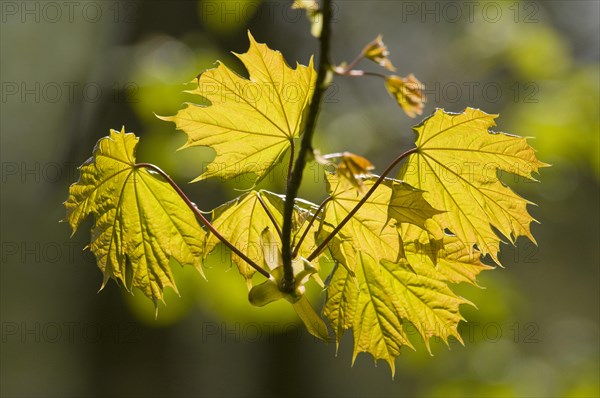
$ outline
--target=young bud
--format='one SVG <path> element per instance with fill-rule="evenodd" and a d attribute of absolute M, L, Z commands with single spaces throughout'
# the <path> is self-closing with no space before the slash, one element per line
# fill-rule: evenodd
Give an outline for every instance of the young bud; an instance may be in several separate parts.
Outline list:
<path fill-rule="evenodd" d="M 365 47 L 362 52 L 364 57 L 371 60 L 376 63 L 390 71 L 394 72 L 396 69 L 388 58 L 389 52 L 386 45 L 383 43 L 381 34 L 379 36 Z"/>
<path fill-rule="evenodd" d="M 426 99 L 423 93 L 423 85 L 413 74 L 409 74 L 406 78 L 394 75 L 387 78 L 385 84 L 388 91 L 395 99 L 409 117 L 413 118 L 423 113 L 423 110 Z"/>

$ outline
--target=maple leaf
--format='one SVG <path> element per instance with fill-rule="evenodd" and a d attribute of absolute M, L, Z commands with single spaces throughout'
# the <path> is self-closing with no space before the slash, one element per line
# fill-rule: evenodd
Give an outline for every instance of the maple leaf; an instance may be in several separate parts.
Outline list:
<path fill-rule="evenodd" d="M 283 264 L 280 247 L 280 243 L 273 235 L 268 227 L 261 234 L 261 243 L 263 248 L 265 263 L 270 271 L 271 275 L 269 279 L 262 283 L 253 287 L 249 293 L 249 299 L 250 303 L 256 306 L 262 306 L 274 301 L 284 298 L 291 303 L 296 313 L 306 326 L 308 331 L 316 337 L 324 341 L 328 341 L 328 329 L 322 318 L 318 315 L 310 303 L 304 295 L 305 291 L 305 285 L 310 277 L 317 274 L 318 270 L 311 265 L 308 261 L 301 257 L 295 258 L 292 262 L 292 267 L 295 283 L 295 288 L 293 294 L 287 294 L 280 290 L 281 283 L 284 277 Z"/>
<path fill-rule="evenodd" d="M 283 223 L 283 212 L 284 200 L 280 195 L 264 190 L 257 191 L 253 190 L 213 210 L 212 214 L 212 225 L 218 230 L 221 235 L 252 260 L 259 264 L 266 264 L 270 268 L 262 243 L 264 231 L 268 229 L 280 235 L 280 230 Z M 299 206 L 295 206 L 293 232 L 296 238 L 309 227 L 308 217 L 312 214 L 308 211 Z M 246 280 L 249 288 L 251 287 L 251 277 L 257 272 L 235 253 L 231 253 L 231 259 L 237 266 L 239 271 Z M 299 252 L 301 256 L 307 256 L 308 250 L 314 248 L 314 234 L 317 227 L 313 225 Z M 206 255 L 214 251 L 220 240 L 213 234 L 208 234 L 205 251 Z M 305 205 L 314 208 L 316 205 L 303 201 Z M 316 273 L 314 277 L 318 283 L 323 284 Z M 314 261 L 315 267 L 318 271 L 318 262 Z M 276 242 L 273 238 L 269 242 Z M 278 240 L 277 247 L 281 245 Z"/>
<path fill-rule="evenodd" d="M 336 175 L 342 179 L 342 181 L 348 183 L 363 193 L 365 189 L 362 179 L 371 175 L 371 172 L 374 168 L 373 164 L 367 159 L 361 156 L 348 152 L 344 152 L 342 153 L 337 153 L 322 155 L 318 153 L 314 154 L 316 161 L 324 166 L 335 165 Z M 336 165 L 330 159 L 339 159 L 339 163 Z"/>
<path fill-rule="evenodd" d="M 340 264 L 334 271 L 328 288 L 324 314 L 333 326 L 338 344 L 345 330 L 352 328 L 354 332 L 354 360 L 359 352 L 370 352 L 375 359 L 385 359 L 394 371 L 394 360 L 400 353 L 400 346 L 412 346 L 403 328 L 403 323 L 410 322 L 420 331 L 427 344 L 431 336 L 440 336 L 445 342 L 450 335 L 460 338 L 455 329 L 447 328 L 448 324 L 457 324 L 460 319 L 458 307 L 467 301 L 456 296 L 438 276 L 433 263 L 416 262 L 417 256 L 412 257 L 414 264 L 408 262 L 404 252 L 403 242 L 399 233 L 401 225 L 410 224 L 425 228 L 426 221 L 439 213 L 423 199 L 423 193 L 402 182 L 391 180 L 385 180 L 339 232 L 338 239 L 332 240 L 328 246 L 335 260 Z M 341 184 L 336 176 L 327 176 L 331 202 L 325 209 L 324 223 L 336 226 L 346 217 L 363 196 Z M 366 180 L 365 185 L 370 188 L 378 178 L 373 177 Z"/>
<path fill-rule="evenodd" d="M 383 38 L 382 35 L 378 35 L 376 39 L 375 39 L 364 48 L 362 52 L 363 56 L 368 59 L 374 62 L 388 70 L 394 72 L 396 69 L 388 58 L 389 54 L 387 47 L 383 42 Z"/>
<path fill-rule="evenodd" d="M 189 137 L 183 148 L 198 146 L 209 146 L 216 152 L 216 157 L 207 167 L 206 171 L 193 181 L 214 177 L 228 179 L 246 173 L 255 173 L 258 182 L 284 155 L 293 141 L 301 135 L 304 121 L 303 116 L 314 90 L 316 75 L 311 57 L 308 67 L 298 64 L 294 70 L 289 67 L 280 52 L 271 50 L 264 44 L 257 43 L 248 31 L 250 43 L 248 52 L 236 55 L 243 63 L 249 73 L 249 79 L 241 77 L 220 62 L 216 69 L 207 70 L 198 77 L 198 87 L 190 92 L 201 96 L 211 102 L 207 107 L 189 103 L 174 116 L 160 118 L 175 122 L 177 129 L 183 130 Z"/>
<path fill-rule="evenodd" d="M 385 83 L 386 88 L 389 93 L 396 101 L 409 117 L 413 118 L 423 113 L 424 104 L 426 103 L 426 99 L 423 93 L 423 85 L 413 74 L 409 74 L 406 78 L 394 75 L 387 77 Z"/>
<path fill-rule="evenodd" d="M 350 274 L 345 267 L 337 267 L 328 288 L 324 314 L 334 326 L 338 344 L 345 329 L 353 329 L 354 345 L 353 363 L 360 352 L 368 352 L 376 359 L 383 359 L 389 363 L 393 375 L 395 358 L 400 355 L 401 346 L 413 347 L 404 328 L 408 321 L 420 332 L 429 349 L 430 338 L 437 335 L 446 342 L 450 335 L 461 341 L 456 326 L 462 318 L 459 312 L 459 306 L 470 302 L 453 293 L 445 282 L 439 280 L 436 270 L 432 265 L 421 262 L 415 262 L 411 264 L 404 260 L 395 263 L 384 260 L 379 264 L 366 253 L 358 252 L 355 258 L 355 275 Z"/>
<path fill-rule="evenodd" d="M 346 256 L 354 257 L 354 252 L 362 252 L 367 254 L 379 263 L 383 259 L 394 262 L 398 260 L 401 253 L 400 241 L 396 227 L 396 219 L 401 218 L 407 222 L 414 222 L 425 228 L 425 220 L 438 213 L 422 198 L 422 193 L 402 182 L 390 179 L 385 179 L 364 204 L 342 228 L 338 233 L 339 241 L 348 242 L 352 250 L 346 250 Z M 361 200 L 365 194 L 344 183 L 342 179 L 330 174 L 326 174 L 328 189 L 331 199 L 326 205 L 323 219 L 324 223 L 335 227 L 344 219 Z M 378 176 L 372 176 L 362 180 L 367 191 L 377 182 Z M 352 271 L 354 260 L 342 261 Z M 327 235 L 329 231 L 323 228 L 323 236 Z M 332 245 L 330 249 L 337 250 L 336 246 Z M 404 217 L 405 212 L 410 215 Z"/>
<path fill-rule="evenodd" d="M 472 247 L 465 244 L 453 236 L 446 235 L 438 240 L 431 240 L 427 232 L 412 224 L 403 224 L 399 228 L 403 244 L 403 250 L 406 261 L 415 275 L 406 275 L 409 279 L 414 278 L 414 289 L 415 298 L 421 298 L 404 306 L 405 312 L 401 317 L 410 321 L 420 333 L 423 338 L 427 348 L 431 352 L 429 342 L 432 337 L 440 337 L 447 345 L 448 339 L 451 335 L 462 343 L 458 330 L 458 323 L 463 319 L 459 312 L 459 305 L 464 304 L 473 304 L 465 299 L 457 296 L 448 288 L 443 286 L 449 284 L 466 283 L 477 286 L 476 278 L 479 273 L 494 268 L 481 263 L 481 253 Z M 419 285 L 419 278 L 427 278 L 429 285 Z M 426 291 L 433 286 L 434 292 Z"/>
<path fill-rule="evenodd" d="M 263 231 L 268 228 L 274 229 L 280 227 L 283 218 L 278 206 L 273 204 L 273 195 L 264 190 L 259 192 L 253 190 L 218 207 L 212 211 L 212 224 L 219 233 L 249 258 L 259 264 L 265 264 L 264 252 L 260 242 Z M 256 270 L 249 265 L 232 251 L 231 258 L 250 287 L 250 281 Z M 210 254 L 221 241 L 211 232 L 206 239 L 206 255 Z"/>
<path fill-rule="evenodd" d="M 466 245 L 453 235 L 445 235 L 440 239 L 432 239 L 428 232 L 408 223 L 403 223 L 399 227 L 403 243 L 404 254 L 409 264 L 416 264 L 420 262 L 426 262 L 435 266 L 438 279 L 451 283 L 466 283 L 477 286 L 476 277 L 481 271 L 494 269 L 480 261 L 481 252 L 471 246 Z"/>
<path fill-rule="evenodd" d="M 424 197 L 434 208 L 445 211 L 433 217 L 439 224 L 448 229 L 467 245 L 476 245 L 483 254 L 490 254 L 497 263 L 500 239 L 493 228 L 514 243 L 518 236 L 525 236 L 535 242 L 530 230 L 530 223 L 534 220 L 527 211 L 527 204 L 531 203 L 516 194 L 498 179 L 498 171 L 505 171 L 532 180 L 532 173 L 547 165 L 537 160 L 534 150 L 528 145 L 526 138 L 490 131 L 496 117 L 477 109 L 467 108 L 462 114 L 452 114 L 439 109 L 431 116 L 415 127 L 417 152 L 410 155 L 398 174 L 398 178 L 424 191 Z"/>
<path fill-rule="evenodd" d="M 201 261 L 205 233 L 196 220 L 194 214 L 174 189 L 161 176 L 135 165 L 135 150 L 139 139 L 132 133 L 125 133 L 124 127 L 121 132 L 111 130 L 109 136 L 99 140 L 91 157 L 80 168 L 81 178 L 69 188 L 69 196 L 65 204 L 67 212 L 66 218 L 74 233 L 85 218 L 91 214 L 95 219 L 90 247 L 104 276 L 101 290 L 111 278 L 121 282 L 129 289 L 136 287 L 156 303 L 163 298 L 163 289 L 168 286 L 177 291 L 169 263 L 171 257 L 183 265 L 190 264 L 201 272 Z"/>

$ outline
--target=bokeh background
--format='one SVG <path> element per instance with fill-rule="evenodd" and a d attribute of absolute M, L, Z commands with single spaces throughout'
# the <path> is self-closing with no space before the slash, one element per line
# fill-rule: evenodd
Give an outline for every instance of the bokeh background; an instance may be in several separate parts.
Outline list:
<path fill-rule="evenodd" d="M 153 115 L 173 115 L 190 96 L 182 92 L 185 83 L 220 59 L 245 73 L 229 51 L 244 52 L 248 46 L 247 29 L 272 48 L 281 50 L 290 64 L 305 63 L 318 48 L 305 17 L 286 2 L 233 0 L 229 1 L 97 1 L 93 2 L 1 1 L 1 276 L 1 393 L 2 397 L 67 396 L 359 396 L 599 396 L 599 135 L 599 37 L 600 3 L 596 1 L 487 1 L 467 2 L 419 1 L 337 1 L 333 31 L 333 60 L 348 61 L 381 32 L 401 75 L 413 72 L 427 87 L 426 115 L 438 107 L 457 112 L 469 105 L 500 115 L 499 130 L 531 137 L 540 159 L 554 166 L 541 171 L 541 184 L 516 182 L 515 189 L 540 206 L 529 209 L 542 224 L 532 226 L 539 246 L 521 239 L 517 248 L 504 245 L 501 256 L 506 268 L 485 273 L 480 280 L 486 290 L 461 286 L 457 289 L 479 307 L 462 309 L 468 322 L 460 325 L 466 343 L 434 344 L 432 357 L 420 344 L 416 352 L 406 349 L 398 360 L 394 380 L 384 362 L 375 367 L 369 355 L 360 354 L 352 368 L 352 334 L 345 335 L 336 357 L 336 346 L 316 342 L 301 328 L 290 306 L 283 303 L 259 309 L 247 305 L 245 285 L 222 252 L 207 263 L 207 282 L 191 269 L 177 270 L 180 298 L 169 292 L 156 320 L 151 303 L 139 293 L 132 296 L 111 283 L 97 295 L 101 277 L 91 254 L 81 250 L 89 240 L 89 228 L 83 228 L 71 239 L 68 226 L 61 223 L 68 186 L 78 178 L 76 167 L 89 157 L 96 140 L 122 125 L 142 137 L 138 159 L 157 164 L 179 181 L 201 209 L 208 210 L 238 195 L 245 181 L 188 183 L 214 155 L 209 149 L 196 148 L 175 153 L 186 136 Z M 324 153 L 347 149 L 370 158 L 379 170 L 413 142 L 413 124 L 387 95 L 380 80 L 338 78 L 326 96 L 315 143 Z M 317 169 L 308 169 L 302 195 L 318 202 L 325 193 Z M 282 192 L 282 183 L 274 178 L 262 187 Z M 324 296 L 313 288 L 313 301 Z"/>

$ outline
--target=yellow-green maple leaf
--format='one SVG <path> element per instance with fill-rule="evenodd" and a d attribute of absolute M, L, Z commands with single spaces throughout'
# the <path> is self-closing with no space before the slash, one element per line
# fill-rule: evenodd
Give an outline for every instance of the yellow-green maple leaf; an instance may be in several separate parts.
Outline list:
<path fill-rule="evenodd" d="M 413 222 L 424 227 L 425 221 L 438 212 L 429 205 L 422 197 L 422 193 L 406 184 L 396 180 L 386 179 L 377 188 L 365 203 L 343 227 L 338 234 L 339 241 L 348 241 L 353 249 L 344 254 L 348 256 L 354 256 L 353 252 L 361 251 L 372 257 L 377 263 L 384 259 L 394 262 L 400 258 L 401 252 L 400 241 L 396 227 L 396 222 L 400 217 L 405 222 Z M 347 216 L 373 186 L 377 180 L 377 175 L 363 179 L 364 192 L 359 191 L 335 175 L 326 174 L 328 189 L 331 199 L 326 205 L 323 219 L 326 224 L 335 227 Z M 343 263 L 349 266 L 352 271 L 355 261 L 351 259 Z M 325 235 L 330 231 L 323 230 Z"/>
<path fill-rule="evenodd" d="M 328 288 L 324 314 L 333 326 L 338 344 L 345 330 L 353 329 L 354 347 L 353 362 L 360 351 L 369 353 L 376 359 L 382 359 L 388 362 L 393 372 L 395 358 L 400 355 L 401 346 L 413 347 L 406 329 L 407 321 L 419 332 L 429 351 L 431 338 L 437 337 L 447 343 L 450 335 L 462 342 L 457 326 L 462 319 L 458 307 L 471 302 L 452 293 L 448 283 L 466 282 L 474 284 L 476 275 L 489 267 L 481 264 L 479 254 L 450 237 L 450 243 L 433 248 L 423 244 L 417 245 L 413 240 L 403 244 L 405 257 L 396 263 L 384 260 L 379 264 L 368 254 L 358 251 L 353 258 L 354 263 L 354 275 L 350 274 L 346 267 L 338 266 L 335 270 Z M 414 226 L 410 226 L 411 231 L 405 237 L 414 239 L 416 231 L 425 232 Z M 343 243 L 345 250 L 353 250 L 347 243 Z M 432 261 L 433 254 L 438 262 Z"/>
<path fill-rule="evenodd" d="M 221 235 L 234 245 L 243 253 L 258 264 L 266 266 L 264 251 L 261 242 L 261 238 L 266 228 L 276 232 L 281 229 L 283 222 L 283 199 L 278 195 L 265 190 L 257 191 L 253 190 L 213 210 L 212 225 L 219 231 Z M 296 206 L 294 214 L 293 232 L 296 237 L 306 229 L 308 222 L 308 211 Z M 246 278 L 249 288 L 251 279 L 256 270 L 234 253 L 230 253 L 232 260 L 238 268 L 239 272 Z M 215 250 L 220 241 L 215 235 L 209 234 L 206 243 L 206 255 Z M 305 249 L 301 251 L 300 255 L 304 255 L 309 248 L 314 248 L 314 232 L 308 234 L 304 244 Z M 279 238 L 276 244 L 281 245 Z M 316 228 L 313 223 L 311 230 Z M 315 261 L 316 266 L 318 270 L 318 262 Z"/>
<path fill-rule="evenodd" d="M 345 330 L 352 329 L 354 336 L 354 360 L 359 352 L 368 352 L 376 359 L 385 359 L 394 372 L 394 360 L 400 353 L 401 346 L 413 347 L 403 326 L 409 321 L 421 335 L 428 349 L 431 337 L 438 337 L 446 342 L 451 335 L 461 341 L 457 328 L 461 318 L 458 307 L 469 302 L 453 293 L 447 283 L 467 282 L 474 283 L 474 277 L 486 267 L 479 263 L 479 255 L 469 256 L 467 246 L 454 244 L 446 250 L 430 244 L 430 234 L 423 229 L 431 218 L 439 213 L 423 199 L 423 193 L 405 184 L 393 180 L 378 187 L 375 193 L 355 215 L 350 222 L 352 235 L 344 234 L 343 227 L 338 238 L 329 244 L 332 255 L 342 266 L 336 267 L 327 290 L 327 299 L 324 309 L 324 314 L 333 326 L 338 344 Z M 361 197 L 340 188 L 336 193 L 334 189 L 331 209 L 326 209 L 325 221 L 333 226 L 340 221 Z M 388 251 L 393 242 L 399 242 L 396 256 L 390 256 L 396 249 Z M 371 187 L 375 179 L 368 179 L 365 183 Z M 377 241 L 376 232 L 380 232 L 382 241 Z M 448 237 L 447 244 L 453 243 L 453 237 Z M 337 187 L 330 176 L 330 186 Z M 391 223 L 390 214 L 395 214 Z M 348 199 L 346 206 L 341 205 Z M 386 230 L 389 225 L 393 230 Z"/>
<path fill-rule="evenodd" d="M 310 223 L 311 219 L 319 208 L 316 204 L 300 198 L 296 198 L 295 201 L 294 211 L 292 217 L 292 246 L 295 247 L 299 242 L 301 236 L 305 235 L 303 240 L 297 251 L 299 256 L 306 258 L 310 255 L 317 246 L 316 241 L 316 237 L 319 227 L 319 222 Z M 277 213 L 281 226 L 282 222 L 282 216 L 284 209 L 285 196 L 262 190 L 267 195 L 269 210 L 271 206 L 275 208 L 274 214 Z M 318 256 L 310 262 L 315 268 L 319 268 Z M 317 213 L 316 217 L 319 221 L 321 215 Z M 322 284 L 318 278 L 317 283 Z M 315 274 L 315 278 L 319 277 Z"/>
<path fill-rule="evenodd" d="M 452 114 L 439 109 L 431 116 L 415 127 L 417 152 L 409 156 L 397 177 L 424 191 L 424 197 L 434 208 L 445 211 L 433 217 L 439 224 L 448 229 L 467 245 L 477 245 L 483 254 L 489 254 L 497 261 L 500 239 L 492 228 L 495 228 L 514 243 L 518 236 L 525 236 L 535 242 L 530 230 L 530 222 L 535 221 L 527 212 L 527 205 L 531 203 L 513 192 L 498 179 L 498 171 L 505 171 L 534 181 L 532 173 L 545 165 L 536 158 L 534 150 L 528 145 L 526 138 L 491 131 L 496 115 L 491 115 L 477 109 L 468 108 L 461 114 Z"/>
<path fill-rule="evenodd" d="M 194 214 L 173 188 L 159 175 L 151 172 L 144 168 L 136 167 L 135 150 L 139 139 L 132 133 L 125 133 L 124 129 L 120 132 L 111 129 L 109 136 L 99 140 L 91 157 L 80 168 L 81 178 L 69 188 L 69 196 L 65 204 L 67 211 L 66 221 L 70 224 L 74 233 L 84 219 L 91 214 L 95 219 L 90 247 L 104 276 L 102 289 L 110 278 L 120 281 L 128 288 L 136 287 L 155 302 L 162 300 L 164 287 L 176 288 L 169 262 L 171 257 L 182 265 L 191 264 L 201 272 L 201 262 L 205 233 L 196 220 Z"/>
<path fill-rule="evenodd" d="M 258 192 L 253 190 L 231 201 L 224 204 L 213 210 L 211 223 L 218 230 L 221 235 L 252 260 L 262 266 L 265 262 L 261 240 L 261 236 L 266 227 L 274 231 L 274 226 L 263 204 L 267 207 L 279 227 L 282 223 L 283 216 L 271 202 L 270 195 L 267 191 Z M 234 253 L 231 253 L 231 258 L 241 274 L 249 283 L 256 270 L 249 265 L 241 258 Z M 212 252 L 220 241 L 214 234 L 209 234 L 206 243 L 206 255 Z"/>
<path fill-rule="evenodd" d="M 439 280 L 436 269 L 431 265 L 418 262 L 409 265 L 405 259 L 395 263 L 383 260 L 379 265 L 369 254 L 357 252 L 355 259 L 355 276 L 350 275 L 344 267 L 337 267 L 330 283 L 324 314 L 334 326 L 338 343 L 344 330 L 352 328 L 354 337 L 354 347 L 353 362 L 361 351 L 369 353 L 376 359 L 382 359 L 388 362 L 393 372 L 395 358 L 400 355 L 401 346 L 413 347 L 405 329 L 406 322 L 410 322 L 420 333 L 429 348 L 429 339 L 436 336 L 446 341 L 450 335 L 460 340 L 456 327 L 462 318 L 459 313 L 459 306 L 469 302 L 455 295 L 444 281 Z"/>
<path fill-rule="evenodd" d="M 438 278 L 449 283 L 468 283 L 477 286 L 476 277 L 481 271 L 493 269 L 493 267 L 481 263 L 481 252 L 471 246 L 467 246 L 455 236 L 445 235 L 440 239 L 431 239 L 430 233 L 410 224 L 402 224 L 399 228 L 403 243 L 404 254 L 410 265 L 424 262 L 435 266 Z"/>
<path fill-rule="evenodd" d="M 267 281 L 255 286 L 250 290 L 248 298 L 251 304 L 258 306 L 262 306 L 267 304 L 284 298 L 291 303 L 295 311 L 307 328 L 309 332 L 319 339 L 326 341 L 328 340 L 328 330 L 326 325 L 322 318 L 317 314 L 305 295 L 305 285 L 309 278 L 317 274 L 318 270 L 307 261 L 299 256 L 292 261 L 292 269 L 295 281 L 294 293 L 284 293 L 279 287 L 284 276 L 283 265 L 280 246 L 280 240 L 276 239 L 270 229 L 266 228 L 263 232 L 262 237 L 262 245 L 264 252 L 264 259 L 267 266 L 270 271 L 270 277 Z"/>
<path fill-rule="evenodd" d="M 449 337 L 453 336 L 462 343 L 458 330 L 458 323 L 463 319 L 459 312 L 459 304 L 472 304 L 465 299 L 457 296 L 443 286 L 448 284 L 467 283 L 477 286 L 476 277 L 480 272 L 493 268 L 481 263 L 481 253 L 472 247 L 466 245 L 455 237 L 447 235 L 438 240 L 431 240 L 427 232 L 411 224 L 402 224 L 399 228 L 403 243 L 403 251 L 407 262 L 418 278 L 414 279 L 415 296 L 420 298 L 410 304 L 403 317 L 411 322 L 419 332 L 423 338 L 428 350 L 430 350 L 429 341 L 431 337 L 440 337 L 446 344 Z M 419 285 L 418 279 L 423 277 L 435 282 L 436 290 L 445 292 L 443 296 L 438 294 L 435 298 L 427 292 L 427 288 Z"/>
<path fill-rule="evenodd" d="M 209 106 L 202 106 L 190 103 L 174 116 L 161 118 L 175 122 L 177 129 L 183 130 L 189 137 L 183 148 L 194 146 L 207 146 L 216 151 L 216 157 L 207 167 L 206 171 L 193 181 L 214 177 L 227 179 L 246 173 L 254 173 L 259 181 L 282 158 L 294 139 L 301 135 L 303 127 L 303 114 L 311 98 L 316 78 L 312 57 L 308 66 L 298 64 L 294 70 L 289 67 L 280 52 L 271 50 L 264 44 L 257 43 L 249 32 L 250 47 L 247 53 L 236 55 L 243 63 L 249 73 L 249 79 L 243 78 L 221 63 L 214 69 L 207 70 L 198 77 L 198 88 L 190 92 L 211 101 Z"/>

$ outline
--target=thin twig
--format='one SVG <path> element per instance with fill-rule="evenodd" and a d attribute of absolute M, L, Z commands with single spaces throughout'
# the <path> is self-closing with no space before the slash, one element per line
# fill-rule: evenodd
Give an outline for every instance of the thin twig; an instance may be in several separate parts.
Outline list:
<path fill-rule="evenodd" d="M 337 75 L 342 76 L 356 77 L 371 76 L 380 78 L 384 79 L 384 80 L 388 78 L 388 76 L 380 73 L 361 70 L 346 70 L 340 71 L 334 70 Z"/>
<path fill-rule="evenodd" d="M 344 68 L 339 72 L 342 75 L 351 70 L 364 58 L 364 53 L 361 51 L 352 62 L 351 62 Z M 338 67 L 333 69 L 342 69 Z M 335 72 L 338 73 L 337 71 Z"/>

